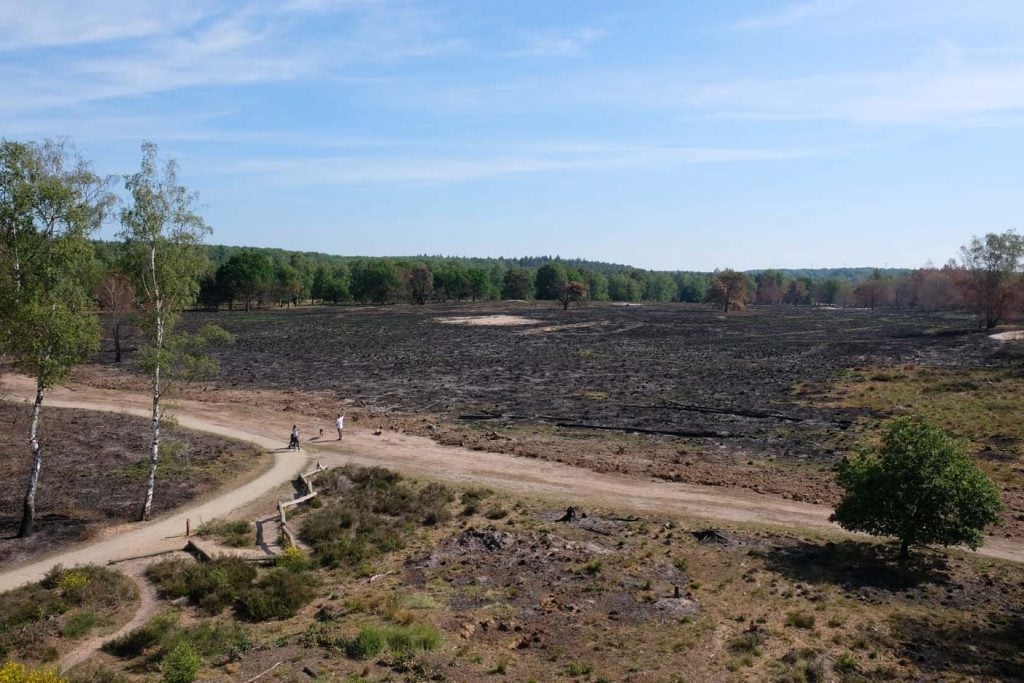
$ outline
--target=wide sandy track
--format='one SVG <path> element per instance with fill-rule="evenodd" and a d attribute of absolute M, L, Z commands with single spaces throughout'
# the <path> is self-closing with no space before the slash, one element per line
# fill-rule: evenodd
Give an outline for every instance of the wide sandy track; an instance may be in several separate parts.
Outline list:
<path fill-rule="evenodd" d="M 648 480 L 596 472 L 554 462 L 440 445 L 427 438 L 391 432 L 375 435 L 364 429 L 346 429 L 343 446 L 335 441 L 311 442 L 306 437 L 322 426 L 328 436 L 334 432 L 332 421 L 257 405 L 211 401 L 180 400 L 173 403 L 173 416 L 182 427 L 249 442 L 273 452 L 274 464 L 268 471 L 243 485 L 149 522 L 128 525 L 99 539 L 63 550 L 40 560 L 0 574 L 0 592 L 41 578 L 53 564 L 105 563 L 183 547 L 186 518 L 197 522 L 230 515 L 235 510 L 266 496 L 317 460 L 326 467 L 348 463 L 385 466 L 415 477 L 461 485 L 484 486 L 511 493 L 546 498 L 563 505 L 596 505 L 628 510 L 697 516 L 701 518 L 842 532 L 827 520 L 832 511 L 829 507 L 797 502 L 743 490 Z M 149 416 L 151 399 L 145 394 L 72 385 L 50 391 L 44 405 Z M 979 554 L 1024 563 L 1024 542 L 991 536 Z M 29 401 L 35 396 L 33 380 L 17 375 L 0 376 L 0 396 Z M 299 424 L 303 434 L 304 453 L 282 451 L 292 424 Z"/>

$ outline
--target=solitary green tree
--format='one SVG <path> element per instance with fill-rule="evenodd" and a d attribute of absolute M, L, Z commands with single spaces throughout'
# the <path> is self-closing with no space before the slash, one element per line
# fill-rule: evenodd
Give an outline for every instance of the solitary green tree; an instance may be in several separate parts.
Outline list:
<path fill-rule="evenodd" d="M 603 273 L 595 271 L 584 271 L 581 274 L 588 289 L 588 298 L 593 301 L 607 301 L 609 298 L 609 284 L 607 276 Z"/>
<path fill-rule="evenodd" d="M 403 283 L 397 266 L 391 259 L 362 259 L 353 264 L 351 270 L 351 293 L 354 298 L 363 303 L 385 304 L 395 300 L 402 288 Z"/>
<path fill-rule="evenodd" d="M 503 283 L 501 295 L 503 299 L 525 300 L 533 297 L 535 286 L 535 277 L 533 271 L 526 268 L 518 267 L 512 267 L 505 273 Z"/>
<path fill-rule="evenodd" d="M 0 352 L 10 352 L 17 368 L 35 378 L 36 390 L 29 436 L 32 461 L 27 483 L 19 537 L 32 535 L 36 499 L 42 463 L 42 451 L 38 437 L 44 392 L 67 377 L 73 368 L 99 347 L 99 326 L 85 287 L 92 256 L 88 235 L 100 225 L 113 200 L 105 182 L 64 143 L 48 141 L 40 145 L 5 141 L 0 144 Z"/>
<path fill-rule="evenodd" d="M 125 257 L 140 300 L 141 327 L 148 341 L 139 351 L 139 364 L 151 377 L 152 403 L 150 459 L 141 519 L 148 520 L 151 513 L 160 448 L 161 400 L 165 389 L 164 376 L 174 361 L 173 329 L 183 310 L 195 300 L 206 263 L 206 255 L 201 246 L 204 237 L 211 231 L 196 210 L 196 195 L 178 183 L 177 164 L 171 160 L 160 166 L 155 143 L 143 143 L 141 171 L 127 177 L 125 184 L 131 200 L 121 211 L 121 236 L 125 241 Z"/>
<path fill-rule="evenodd" d="M 563 264 L 556 262 L 549 262 L 540 267 L 537 271 L 535 280 L 536 290 L 536 298 L 542 300 L 557 300 L 565 285 L 571 279 L 580 279 L 571 277 L 567 269 Z"/>
<path fill-rule="evenodd" d="M 217 269 L 216 278 L 228 298 L 229 304 L 238 299 L 243 299 L 246 311 L 250 311 L 254 302 L 261 298 L 271 288 L 275 278 L 274 264 L 264 253 L 251 249 L 245 249 L 231 257 Z"/>
<path fill-rule="evenodd" d="M 983 543 L 985 526 L 996 522 L 1002 506 L 996 485 L 972 463 L 961 444 L 923 419 L 906 417 L 891 421 L 884 431 L 880 450 L 866 449 L 838 466 L 837 481 L 844 490 L 844 496 L 831 518 L 845 529 L 879 535 L 896 537 L 900 543 L 899 562 L 905 564 L 912 546 L 965 544 L 974 550 Z"/>

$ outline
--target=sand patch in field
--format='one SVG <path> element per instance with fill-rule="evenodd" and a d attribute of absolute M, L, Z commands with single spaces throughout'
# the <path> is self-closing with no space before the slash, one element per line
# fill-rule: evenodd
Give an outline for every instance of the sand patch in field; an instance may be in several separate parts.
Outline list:
<path fill-rule="evenodd" d="M 452 324 L 476 326 L 509 326 L 532 325 L 537 324 L 541 321 L 520 316 L 505 315 L 497 314 L 497 315 L 445 317 L 434 319 L 438 322 L 445 324 Z"/>
<path fill-rule="evenodd" d="M 1015 330 L 989 335 L 990 339 L 1001 341 L 1019 341 L 1024 340 L 1024 330 Z"/>
<path fill-rule="evenodd" d="M 607 321 L 591 321 L 587 322 L 546 326 L 538 328 L 532 328 L 519 333 L 529 335 L 556 332 L 565 330 L 589 328 L 604 324 Z"/>

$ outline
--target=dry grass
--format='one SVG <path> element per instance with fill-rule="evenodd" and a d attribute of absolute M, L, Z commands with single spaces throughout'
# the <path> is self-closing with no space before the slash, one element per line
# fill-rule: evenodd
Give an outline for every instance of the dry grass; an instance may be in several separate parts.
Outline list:
<path fill-rule="evenodd" d="M 306 667 L 320 680 L 551 680 L 605 681 L 628 680 L 921 680 L 943 675 L 978 680 L 1003 680 L 1024 669 L 1023 625 L 1017 608 L 1024 598 L 1024 567 L 958 553 L 921 553 L 906 571 L 897 570 L 892 547 L 873 542 L 726 525 L 719 527 L 728 544 L 699 544 L 691 532 L 706 527 L 707 522 L 657 515 L 627 520 L 612 510 L 587 509 L 587 519 L 571 523 L 555 522 L 563 510 L 476 489 L 432 500 L 452 513 L 434 525 L 421 525 L 417 502 L 422 483 L 389 477 L 379 470 L 360 478 L 367 498 L 406 518 L 402 545 L 374 556 L 369 574 L 326 568 L 314 572 L 320 583 L 313 602 L 293 616 L 274 621 L 242 624 L 248 649 L 242 659 L 218 654 L 219 645 L 203 655 L 203 678 L 245 680 L 282 661 L 289 664 L 267 678 L 274 682 Z M 166 633 L 189 634 L 199 650 L 201 627 L 223 634 L 230 612 L 211 618 L 198 608 L 180 604 L 169 609 L 180 615 Z M 148 673 L 178 639 L 159 631 L 113 667 Z M 488 506 L 500 506 L 509 514 L 498 520 L 486 519 Z M 484 499 L 476 511 L 465 508 Z"/>

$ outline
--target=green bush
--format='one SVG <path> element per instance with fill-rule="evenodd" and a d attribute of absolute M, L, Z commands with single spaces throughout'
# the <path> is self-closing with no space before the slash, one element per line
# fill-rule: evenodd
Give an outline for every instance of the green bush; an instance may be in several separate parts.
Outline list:
<path fill-rule="evenodd" d="M 355 637 L 346 644 L 346 653 L 349 657 L 357 659 L 370 659 L 379 655 L 386 648 L 386 639 L 381 629 L 373 627 L 363 627 Z"/>
<path fill-rule="evenodd" d="M 436 649 L 440 646 L 440 636 L 433 627 L 423 624 L 414 624 L 405 626 L 363 627 L 356 636 L 347 642 L 345 649 L 348 656 L 357 659 L 371 659 L 386 651 L 396 655 L 405 656 Z"/>
<path fill-rule="evenodd" d="M 499 505 L 494 505 L 485 512 L 485 517 L 490 520 L 496 520 L 504 518 L 508 515 L 508 511 L 503 507 Z"/>
<path fill-rule="evenodd" d="M 747 630 L 730 640 L 727 646 L 729 651 L 736 654 L 747 654 L 758 656 L 762 655 L 762 649 L 765 639 L 764 633 L 759 629 L 755 627 Z"/>
<path fill-rule="evenodd" d="M 803 629 L 810 629 L 814 627 L 815 622 L 815 618 L 813 615 L 803 611 L 798 610 L 794 611 L 788 612 L 785 621 L 785 625 Z"/>
<path fill-rule="evenodd" d="M 146 655 L 154 662 L 160 662 L 166 659 L 184 643 L 201 657 L 213 659 L 222 658 L 229 661 L 238 659 L 242 653 L 253 647 L 244 630 L 236 622 L 221 623 L 202 621 L 189 628 L 179 626 L 177 616 L 169 613 L 155 616 L 141 627 L 104 645 L 102 649 L 108 653 L 123 659 L 131 659 Z"/>
<path fill-rule="evenodd" d="M 365 565 L 376 556 L 403 548 L 407 536 L 417 525 L 435 525 L 451 518 L 449 504 L 454 501 L 453 493 L 441 484 L 431 483 L 418 488 L 394 472 L 381 468 L 363 468 L 348 466 L 320 474 L 317 480 L 317 488 L 323 495 L 338 497 L 319 509 L 310 511 L 305 518 L 299 533 L 300 538 L 313 548 L 316 560 L 321 566 L 357 568 Z"/>
<path fill-rule="evenodd" d="M 134 584 L 123 575 L 105 568 L 90 565 L 67 570 L 58 565 L 50 570 L 42 581 L 6 592 L 0 600 L 0 662 L 9 657 L 28 662 L 52 661 L 57 658 L 56 639 L 75 639 L 83 637 L 95 626 L 108 623 L 109 616 L 127 603 L 135 601 L 137 594 Z"/>
<path fill-rule="evenodd" d="M 242 654 L 252 648 L 252 643 L 241 626 L 233 622 L 219 623 L 204 621 L 192 627 L 171 635 L 163 641 L 162 648 L 165 653 L 174 649 L 179 641 L 186 640 L 195 648 L 200 655 L 208 659 L 222 658 L 228 661 L 238 660 Z"/>
<path fill-rule="evenodd" d="M 66 638 L 75 639 L 85 636 L 96 625 L 98 620 L 96 614 L 90 611 L 79 611 L 69 615 L 64 625 L 61 630 L 61 635 Z"/>
<path fill-rule="evenodd" d="M 463 492 L 460 498 L 460 503 L 464 505 L 468 505 L 472 503 L 477 503 L 494 494 L 491 489 L 479 488 L 472 488 Z"/>
<path fill-rule="evenodd" d="M 329 627 L 322 623 L 314 622 L 300 636 L 299 641 L 302 646 L 306 648 L 320 647 L 326 649 L 332 649 L 344 644 L 331 631 Z"/>
<path fill-rule="evenodd" d="M 103 651 L 120 658 L 127 659 L 138 657 L 148 650 L 154 647 L 177 629 L 177 617 L 172 614 L 160 614 L 155 616 L 138 628 L 118 638 L 109 641 L 102 646 Z"/>
<path fill-rule="evenodd" d="M 450 520 L 451 516 L 448 506 L 455 498 L 452 492 L 442 485 L 437 483 L 429 483 L 418 491 L 415 503 L 420 512 L 421 523 L 428 525 L 435 525 Z"/>
<path fill-rule="evenodd" d="M 230 547 L 245 547 L 254 545 L 255 539 L 251 523 L 244 520 L 231 521 L 219 520 L 213 520 L 200 526 L 196 533 L 200 536 L 213 536 L 221 538 L 224 544 Z"/>
<path fill-rule="evenodd" d="M 188 640 L 182 640 L 177 645 L 164 659 L 161 666 L 162 680 L 166 683 L 192 683 L 196 678 L 199 670 L 202 666 L 202 660 L 195 648 Z"/>
<path fill-rule="evenodd" d="M 281 568 L 275 568 L 259 579 L 241 598 L 241 610 L 250 619 L 260 621 L 292 617 L 315 596 L 312 576 L 305 574 L 300 574 Z"/>
<path fill-rule="evenodd" d="M 849 673 L 855 671 L 858 665 L 856 657 L 851 652 L 844 652 L 835 660 L 834 668 L 838 671 L 844 673 Z"/>
<path fill-rule="evenodd" d="M 234 604 L 256 577 L 258 571 L 252 564 L 238 558 L 220 558 L 206 563 L 195 563 L 184 560 L 171 560 L 151 565 L 145 573 L 157 586 L 162 596 L 168 598 L 187 596 L 191 602 L 211 614 L 215 614 Z"/>
<path fill-rule="evenodd" d="M 366 560 L 404 547 L 404 530 L 383 516 L 351 509 L 349 502 L 336 502 L 311 512 L 301 528 L 300 537 L 313 547 L 318 561 L 322 566 L 333 567 L 345 566 L 354 567 Z"/>
<path fill-rule="evenodd" d="M 577 662 L 573 662 L 566 666 L 566 673 L 571 676 L 589 676 L 593 671 L 593 666 L 589 664 Z"/>
<path fill-rule="evenodd" d="M 435 628 L 422 624 L 411 624 L 413 625 L 388 627 L 385 631 L 385 636 L 389 650 L 394 654 L 407 655 L 423 651 L 431 651 L 438 648 L 440 644 L 440 638 Z"/>
<path fill-rule="evenodd" d="M 307 554 L 300 548 L 293 546 L 289 546 L 275 557 L 275 566 L 281 567 L 293 572 L 300 572 L 308 570 L 311 566 L 311 561 Z"/>

